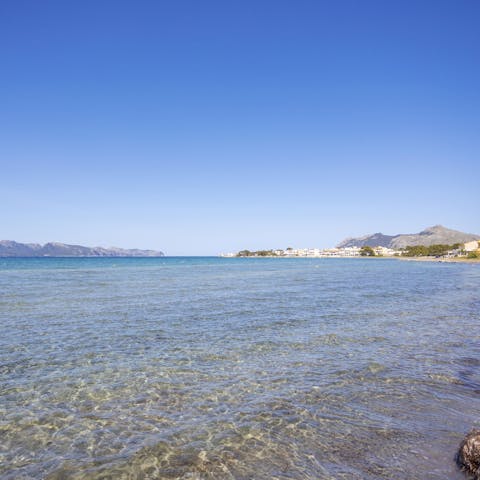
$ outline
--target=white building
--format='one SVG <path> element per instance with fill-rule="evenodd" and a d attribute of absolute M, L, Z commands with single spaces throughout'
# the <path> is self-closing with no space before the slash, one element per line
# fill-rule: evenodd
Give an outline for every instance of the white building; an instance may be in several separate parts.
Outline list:
<path fill-rule="evenodd" d="M 386 247 L 380 246 L 378 246 L 374 248 L 375 254 L 381 256 L 392 256 L 396 254 L 397 252 L 394 250 Z"/>
<path fill-rule="evenodd" d="M 480 247 L 480 242 L 476 240 L 472 241 L 471 241 L 464 244 L 464 250 L 468 252 L 470 252 L 478 250 Z"/>

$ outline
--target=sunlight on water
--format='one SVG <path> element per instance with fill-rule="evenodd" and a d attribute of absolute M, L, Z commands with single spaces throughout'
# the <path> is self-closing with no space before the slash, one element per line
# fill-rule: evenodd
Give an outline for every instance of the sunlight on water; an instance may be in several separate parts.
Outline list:
<path fill-rule="evenodd" d="M 0 261 L 0 374 L 0 478 L 7 479 L 394 479 L 462 479 L 452 459 L 463 435 L 480 420 L 480 269 L 475 265 L 432 264 L 383 260 L 183 259 L 163 258 L 159 259 L 9 259 Z"/>

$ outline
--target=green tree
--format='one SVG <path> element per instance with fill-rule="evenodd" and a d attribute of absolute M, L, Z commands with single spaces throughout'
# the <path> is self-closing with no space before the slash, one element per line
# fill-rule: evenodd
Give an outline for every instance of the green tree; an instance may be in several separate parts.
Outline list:
<path fill-rule="evenodd" d="M 428 255 L 431 256 L 442 256 L 447 254 L 449 250 L 453 249 L 453 244 L 452 246 L 443 244 L 435 244 L 437 245 L 432 245 L 428 247 Z"/>
<path fill-rule="evenodd" d="M 360 255 L 363 256 L 375 256 L 375 252 L 372 247 L 368 246 L 362 246 L 360 250 Z"/>
<path fill-rule="evenodd" d="M 412 257 L 419 256 L 427 256 L 428 254 L 428 248 L 422 245 L 418 245 L 414 246 L 408 246 L 406 247 L 404 252 L 403 253 L 404 256 Z"/>
<path fill-rule="evenodd" d="M 435 244 L 427 247 L 422 245 L 411 246 L 407 246 L 403 252 L 403 255 L 411 257 L 420 256 L 433 256 L 437 257 L 446 255 L 449 251 L 453 250 L 457 250 L 460 244 L 446 245 L 448 244 Z"/>

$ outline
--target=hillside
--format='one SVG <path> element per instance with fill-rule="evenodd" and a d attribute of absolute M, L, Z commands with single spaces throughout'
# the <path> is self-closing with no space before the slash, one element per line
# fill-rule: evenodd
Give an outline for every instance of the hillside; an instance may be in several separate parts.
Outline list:
<path fill-rule="evenodd" d="M 151 250 L 128 249 L 124 249 L 113 247 L 109 248 L 97 247 L 87 247 L 79 245 L 72 245 L 55 242 L 47 243 L 43 245 L 30 243 L 26 244 L 8 240 L 0 241 L 0 257 L 159 257 L 164 256 L 163 252 Z"/>
<path fill-rule="evenodd" d="M 391 236 L 380 233 L 354 238 L 348 238 L 341 242 L 338 246 L 340 248 L 358 246 L 356 247 L 369 246 L 381 246 L 396 249 L 403 248 L 407 246 L 423 245 L 428 246 L 436 244 L 446 244 L 450 245 L 456 243 L 464 243 L 473 240 L 480 239 L 480 235 L 471 234 L 449 229 L 440 225 L 436 225 L 428 228 L 416 234 L 399 234 Z"/>

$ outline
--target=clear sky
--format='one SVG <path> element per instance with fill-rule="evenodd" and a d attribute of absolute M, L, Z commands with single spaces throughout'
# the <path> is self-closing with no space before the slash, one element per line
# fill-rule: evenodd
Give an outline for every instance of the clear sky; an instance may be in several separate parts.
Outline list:
<path fill-rule="evenodd" d="M 0 8 L 0 239 L 34 242 L 58 241 L 78 244 L 162 249 L 168 254 L 213 254 L 244 249 L 333 246 L 345 237 L 380 231 L 387 234 L 415 232 L 435 224 L 480 234 L 480 2 L 476 0 L 337 1 L 303 0 L 48 1 L 2 0 Z"/>

